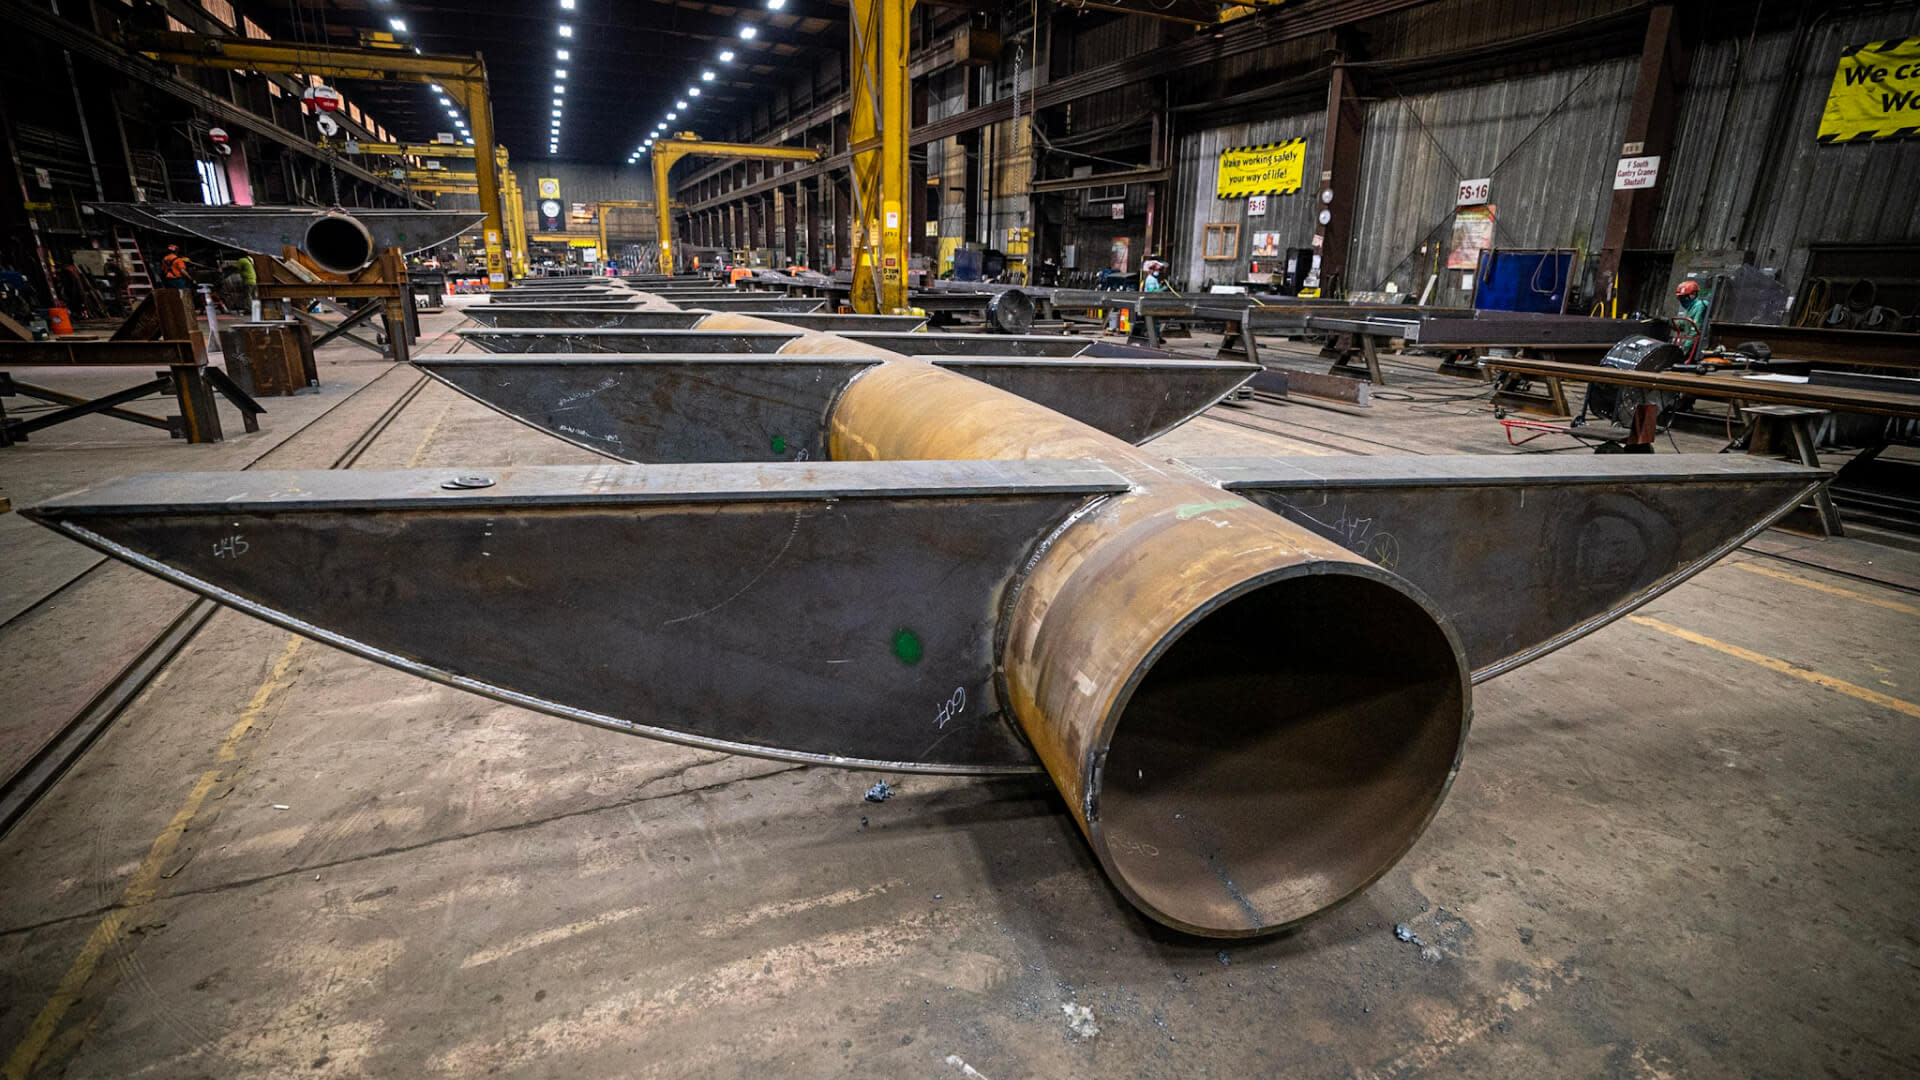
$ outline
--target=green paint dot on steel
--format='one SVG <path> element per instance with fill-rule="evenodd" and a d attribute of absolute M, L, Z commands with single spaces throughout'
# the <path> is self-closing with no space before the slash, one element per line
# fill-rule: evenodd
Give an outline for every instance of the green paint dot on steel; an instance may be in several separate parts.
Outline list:
<path fill-rule="evenodd" d="M 903 628 L 895 632 L 892 639 L 892 648 L 895 655 L 904 663 L 910 666 L 917 664 L 924 656 L 924 646 L 919 636 L 910 629 Z"/>
<path fill-rule="evenodd" d="M 777 455 L 785 454 L 787 446 L 786 441 L 783 436 L 778 435 L 774 435 L 771 440 L 771 448 L 773 453 Z"/>
<path fill-rule="evenodd" d="M 1209 501 L 1184 504 L 1175 509 L 1178 520 L 1186 520 L 1210 511 L 1235 509 L 1247 505 L 1243 500 L 1229 498 L 1215 501 Z"/>

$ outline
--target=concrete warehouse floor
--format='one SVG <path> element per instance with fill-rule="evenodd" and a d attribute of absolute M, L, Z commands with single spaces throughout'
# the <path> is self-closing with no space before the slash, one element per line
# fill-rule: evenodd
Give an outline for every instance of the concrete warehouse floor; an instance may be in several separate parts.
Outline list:
<path fill-rule="evenodd" d="M 221 609 L 0 846 L 0 1048 L 7 1077 L 440 1076 L 1390 1077 L 1437 1073 L 1519 1076 L 1883 1076 L 1920 1071 L 1920 851 L 1920 556 L 1852 541 L 1817 542 L 1775 532 L 1625 621 L 1477 690 L 1475 726 L 1453 794 L 1408 858 L 1350 904 L 1285 937 L 1227 944 L 1178 937 L 1136 914 L 1107 883 L 1047 782 L 897 777 L 892 801 L 862 801 L 875 775 L 725 756 L 574 725 L 406 676 Z M 56 592 L 95 557 L 12 514 L 0 517 L 0 751 L 6 764 L 69 716 L 190 598 L 114 563 Z M 342 345 L 325 350 L 321 394 L 270 400 L 262 432 L 200 447 L 96 417 L 0 452 L 0 490 L 18 506 L 85 483 L 146 471 L 329 466 L 411 388 L 416 377 Z M 1414 360 L 1392 362 L 1393 390 L 1368 411 L 1262 403 L 1222 407 L 1159 442 L 1169 454 L 1508 451 L 1500 429 L 1466 383 Z M 583 462 L 587 455 L 428 384 L 351 463 L 366 468 Z M 442 350 L 455 313 L 425 320 Z"/>

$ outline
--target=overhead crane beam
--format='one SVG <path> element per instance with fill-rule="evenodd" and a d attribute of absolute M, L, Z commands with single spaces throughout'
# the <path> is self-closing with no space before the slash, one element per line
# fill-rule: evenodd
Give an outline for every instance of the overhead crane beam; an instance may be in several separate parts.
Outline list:
<path fill-rule="evenodd" d="M 295 44 L 248 38 L 214 37 L 173 32 L 142 32 L 127 34 L 121 43 L 158 61 L 183 66 L 250 70 L 385 82 L 439 83 L 449 95 L 458 95 L 469 113 L 477 161 L 494 161 L 496 152 L 485 63 L 479 55 L 418 54 L 392 49 Z M 485 219 L 483 229 L 490 289 L 508 288 L 510 275 L 502 254 L 505 229 L 500 178 L 496 169 L 477 169 L 477 193 Z"/>
<path fill-rule="evenodd" d="M 668 177 L 674 164 L 685 156 L 709 156 L 764 160 L 817 161 L 823 156 L 820 151 L 811 148 L 767 146 L 752 144 L 705 141 L 689 132 L 678 132 L 671 138 L 655 140 L 651 152 L 656 207 L 669 207 L 668 212 L 656 212 L 656 227 L 662 272 L 672 275 L 672 220 L 668 187 Z"/>

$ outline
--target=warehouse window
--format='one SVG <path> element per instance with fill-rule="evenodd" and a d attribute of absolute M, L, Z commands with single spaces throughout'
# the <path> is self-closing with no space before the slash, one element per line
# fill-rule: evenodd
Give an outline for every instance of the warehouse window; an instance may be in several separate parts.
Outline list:
<path fill-rule="evenodd" d="M 224 168 L 220 163 L 203 160 L 198 160 L 195 165 L 199 175 L 203 204 L 216 206 L 229 205 L 232 200 Z"/>
<path fill-rule="evenodd" d="M 1239 246 L 1238 242 L 1239 225 L 1235 223 L 1208 223 L 1204 225 L 1203 238 L 1203 260 L 1232 260 L 1238 257 Z"/>

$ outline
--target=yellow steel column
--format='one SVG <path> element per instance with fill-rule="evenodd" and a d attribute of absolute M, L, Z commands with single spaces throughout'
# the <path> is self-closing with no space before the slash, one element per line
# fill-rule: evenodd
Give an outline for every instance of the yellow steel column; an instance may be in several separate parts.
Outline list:
<path fill-rule="evenodd" d="M 671 276 L 675 273 L 672 249 L 672 220 L 668 186 L 669 174 L 673 165 L 683 154 L 681 150 L 668 146 L 665 140 L 656 140 L 651 157 L 655 203 L 658 246 L 659 272 Z"/>
<path fill-rule="evenodd" d="M 907 109 L 909 81 L 908 57 L 910 0 L 849 0 L 853 178 L 853 307 L 864 314 L 907 311 L 908 230 L 909 136 Z"/>
<path fill-rule="evenodd" d="M 509 287 L 509 277 L 503 255 L 504 225 L 490 99 L 483 77 L 466 82 L 463 87 L 474 139 L 479 208 L 484 212 L 483 234 L 490 290 L 503 290 Z"/>

